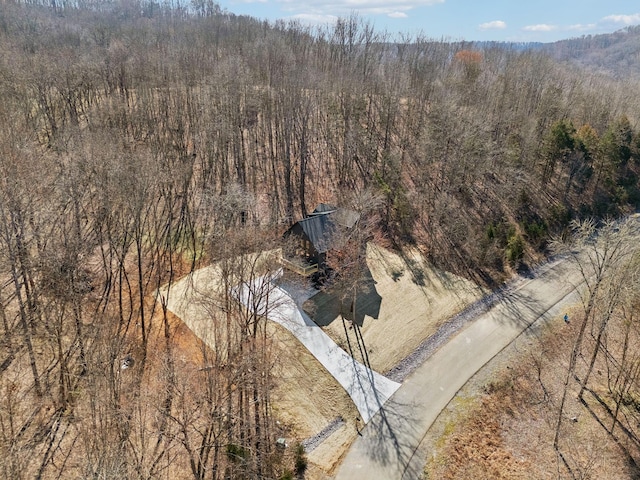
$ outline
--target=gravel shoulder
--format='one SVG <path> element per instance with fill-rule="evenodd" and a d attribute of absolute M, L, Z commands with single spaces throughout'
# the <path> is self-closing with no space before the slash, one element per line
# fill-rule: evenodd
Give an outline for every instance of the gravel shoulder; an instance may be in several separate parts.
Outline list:
<path fill-rule="evenodd" d="M 530 278 L 516 279 L 495 295 L 495 301 L 488 300 L 489 309 L 459 331 L 451 326 L 453 332 L 446 342 L 447 331 L 433 341 L 444 341 L 444 345 L 436 350 L 426 361 L 416 368 L 409 361 L 406 369 L 414 371 L 406 376 L 403 385 L 389 401 L 383 412 L 369 423 L 352 445 L 335 478 L 354 480 L 361 478 L 421 478 L 426 454 L 418 448 L 433 423 L 455 395 L 481 368 L 524 332 L 535 329 L 540 319 L 551 319 L 569 305 L 579 301 L 575 286 L 581 284 L 579 272 L 567 261 L 556 259 L 543 267 Z M 483 303 L 474 308 L 487 308 Z M 468 317 L 463 314 L 460 321 Z M 427 353 L 428 344 L 423 347 Z"/>

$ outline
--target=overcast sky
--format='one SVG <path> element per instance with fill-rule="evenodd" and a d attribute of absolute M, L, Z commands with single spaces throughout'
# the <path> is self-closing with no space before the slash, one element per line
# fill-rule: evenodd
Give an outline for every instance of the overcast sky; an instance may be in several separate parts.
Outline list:
<path fill-rule="evenodd" d="M 372 23 L 377 30 L 394 34 L 402 32 L 414 35 L 420 32 L 429 38 L 455 40 L 534 41 L 547 42 L 590 34 L 609 33 L 627 26 L 640 24 L 640 3 L 636 0 L 218 0 L 221 7 L 231 13 L 251 16 L 272 21 L 279 19 L 294 19 L 313 24 L 329 24 L 339 17 L 347 17 L 353 12 Z"/>

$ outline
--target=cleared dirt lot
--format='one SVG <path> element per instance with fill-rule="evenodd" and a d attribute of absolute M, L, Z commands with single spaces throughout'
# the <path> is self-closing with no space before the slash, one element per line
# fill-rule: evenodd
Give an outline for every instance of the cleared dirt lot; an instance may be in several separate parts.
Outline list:
<path fill-rule="evenodd" d="M 454 275 L 440 271 L 427 264 L 417 251 L 406 251 L 398 254 L 370 243 L 367 252 L 367 261 L 375 289 L 360 296 L 355 312 L 373 312 L 377 318 L 364 314 L 360 331 L 369 361 L 374 370 L 384 373 L 410 353 L 446 320 L 469 304 L 482 296 L 482 290 L 472 283 Z M 307 350 L 285 328 L 270 322 L 270 335 L 276 350 L 277 360 L 274 375 L 275 386 L 272 399 L 276 415 L 280 422 L 289 429 L 289 441 L 305 439 L 316 435 L 338 419 L 342 419 L 330 435 L 308 454 L 310 464 L 307 479 L 322 479 L 331 474 L 362 426 L 356 409 L 346 392 Z M 334 298 L 330 295 L 322 293 L 315 296 L 307 306 L 326 332 L 348 352 L 348 343 L 356 344 L 355 332 L 349 321 L 343 323 Z M 207 331 L 206 318 L 197 318 L 196 302 L 184 302 L 176 309 L 198 336 Z M 216 287 L 216 268 L 209 267 L 194 273 L 194 280 L 200 291 Z M 357 360 L 364 361 L 359 350 L 356 355 Z M 176 298 L 180 296 L 179 286 L 174 293 Z"/>
<path fill-rule="evenodd" d="M 389 370 L 418 347 L 423 340 L 433 334 L 443 322 L 482 296 L 483 291 L 472 282 L 435 268 L 426 262 L 416 250 L 406 250 L 399 254 L 370 243 L 367 250 L 367 261 L 373 281 L 370 285 L 370 291 L 360 294 L 356 302 L 356 319 L 359 311 L 365 313 L 361 331 L 372 368 L 383 373 Z M 320 293 L 305 303 L 305 308 L 310 314 L 339 345 L 348 350 L 345 331 L 340 310 L 340 302 L 335 295 Z M 347 321 L 347 332 L 353 337 L 351 323 Z M 370 317 L 367 312 L 377 312 L 377 318 Z"/>
<path fill-rule="evenodd" d="M 367 262 L 377 291 L 362 294 L 356 305 L 356 311 L 376 311 L 379 307 L 378 319 L 365 315 L 361 330 L 370 363 L 374 370 L 384 373 L 415 349 L 426 338 L 435 332 L 443 322 L 483 295 L 478 286 L 462 278 L 436 269 L 430 265 L 415 251 L 408 251 L 398 254 L 370 243 L 367 252 Z M 324 479 L 331 473 L 357 434 L 357 412 L 345 392 L 307 352 L 300 348 L 290 334 L 281 329 L 276 337 L 282 346 L 280 371 L 275 373 L 279 379 L 275 394 L 277 398 L 278 414 L 296 427 L 296 432 L 304 438 L 317 433 L 340 415 L 345 423 L 308 455 L 311 464 L 308 479 Z M 321 292 L 306 303 L 305 307 L 332 338 L 348 352 L 345 330 L 336 297 Z M 352 345 L 356 345 L 355 333 L 348 320 L 345 324 Z"/>

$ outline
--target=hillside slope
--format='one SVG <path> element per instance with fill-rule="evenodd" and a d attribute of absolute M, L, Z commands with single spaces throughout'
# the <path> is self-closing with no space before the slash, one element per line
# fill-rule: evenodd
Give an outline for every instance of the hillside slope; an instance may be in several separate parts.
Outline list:
<path fill-rule="evenodd" d="M 574 218 L 618 216 L 637 207 L 640 200 L 640 85 L 561 64 L 546 53 L 495 46 L 485 49 L 415 37 L 393 45 L 355 15 L 318 30 L 295 24 L 271 24 L 222 11 L 214 2 L 196 2 L 190 10 L 177 3 L 134 0 L 122 2 L 0 2 L 0 346 L 0 476 L 8 478 L 64 477 L 143 478 L 159 477 L 250 478 L 287 476 L 305 463 L 290 450 L 282 451 L 275 442 L 286 430 L 274 413 L 272 394 L 277 381 L 276 348 L 268 322 L 231 295 L 236 287 L 281 266 L 275 262 L 251 262 L 251 253 L 291 247 L 281 237 L 291 224 L 324 202 L 359 212 L 358 229 L 328 258 L 339 279 L 358 283 L 364 242 L 372 240 L 398 252 L 411 246 L 439 269 L 490 288 L 546 258 L 549 239 L 564 234 Z M 207 300 L 215 344 L 180 357 L 178 326 L 162 301 L 155 301 L 158 289 L 206 265 L 221 264 L 221 288 Z"/>
<path fill-rule="evenodd" d="M 541 50 L 547 52 L 556 59 L 575 64 L 591 72 L 602 73 L 623 80 L 633 79 L 637 81 L 640 77 L 640 26 L 634 26 L 610 34 L 592 35 L 556 42 L 542 46 Z"/>

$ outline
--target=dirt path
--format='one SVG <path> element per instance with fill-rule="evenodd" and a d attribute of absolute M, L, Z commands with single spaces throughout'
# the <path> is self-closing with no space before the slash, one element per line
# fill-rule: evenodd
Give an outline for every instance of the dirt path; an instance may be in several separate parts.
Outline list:
<path fill-rule="evenodd" d="M 336 478 L 353 480 L 373 478 L 398 479 L 416 479 L 421 478 L 425 460 L 425 452 L 420 452 L 418 448 L 428 429 L 460 388 L 484 365 L 512 341 L 542 318 L 549 318 L 559 313 L 564 305 L 578 301 L 575 285 L 581 285 L 580 275 L 570 263 L 565 261 L 555 261 L 541 271 L 535 279 L 519 281 L 506 290 L 489 310 L 479 315 L 475 320 L 446 343 L 408 376 L 402 386 L 365 428 L 353 444 L 339 470 Z"/>

